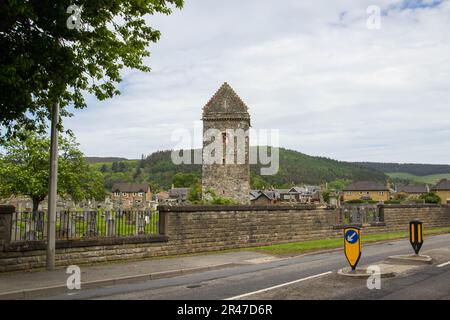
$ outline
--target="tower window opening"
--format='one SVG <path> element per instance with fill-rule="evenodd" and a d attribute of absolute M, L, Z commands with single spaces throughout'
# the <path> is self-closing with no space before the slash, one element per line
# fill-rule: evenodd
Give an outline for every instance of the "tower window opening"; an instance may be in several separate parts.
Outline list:
<path fill-rule="evenodd" d="M 226 157 L 227 141 L 227 134 L 226 132 L 222 132 L 223 151 L 222 156 L 223 154 L 222 163 L 224 166 L 226 163 Z"/>

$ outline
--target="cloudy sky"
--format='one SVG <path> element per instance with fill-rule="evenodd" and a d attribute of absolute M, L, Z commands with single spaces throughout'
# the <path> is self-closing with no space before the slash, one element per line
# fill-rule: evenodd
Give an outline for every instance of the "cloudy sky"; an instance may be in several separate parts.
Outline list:
<path fill-rule="evenodd" d="M 75 112 L 75 116 L 65 120 L 65 127 L 73 130 L 85 154 L 91 156 L 119 156 L 134 158 L 159 150 L 172 149 L 177 143 L 171 140 L 172 131 L 182 128 L 193 130 L 194 122 L 201 118 L 201 109 L 222 83 L 226 80 L 248 105 L 254 129 L 279 129 L 281 146 L 313 155 L 325 156 L 339 160 L 428 163 L 450 164 L 450 1 L 355 0 L 282 0 L 186 0 L 185 7 L 169 16 L 155 16 L 148 19 L 150 24 L 159 28 L 163 34 L 161 40 L 150 48 L 152 55 L 146 62 L 152 69 L 151 74 L 125 70 L 120 97 L 100 103 L 91 98 L 87 109 Z M 368 29 L 367 22 L 375 21 L 366 9 L 371 5 L 377 5 L 382 11 L 380 29 Z"/>

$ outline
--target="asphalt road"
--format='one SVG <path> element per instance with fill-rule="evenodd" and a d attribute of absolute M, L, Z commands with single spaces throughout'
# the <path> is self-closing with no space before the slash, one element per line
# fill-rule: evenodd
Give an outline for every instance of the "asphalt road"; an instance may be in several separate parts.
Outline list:
<path fill-rule="evenodd" d="M 349 266 L 341 250 L 300 256 L 266 263 L 245 265 L 170 278 L 116 286 L 82 290 L 72 293 L 44 298 L 49 299 L 157 299 L 165 300 L 180 299 L 208 300 L 213 299 L 225 299 L 235 297 L 242 299 L 404 299 L 450 299 L 450 265 L 440 267 L 436 265 L 450 261 L 450 234 L 426 238 L 421 253 L 431 255 L 435 260 L 433 265 L 419 267 L 410 272 L 392 278 L 382 279 L 380 290 L 367 288 L 365 279 L 357 279 L 336 275 L 338 269 Z M 407 240 L 397 240 L 388 242 L 363 246 L 363 252 L 359 265 L 370 265 L 378 263 L 391 255 L 412 254 L 412 248 Z M 283 285 L 264 292 L 254 293 L 268 288 Z"/>

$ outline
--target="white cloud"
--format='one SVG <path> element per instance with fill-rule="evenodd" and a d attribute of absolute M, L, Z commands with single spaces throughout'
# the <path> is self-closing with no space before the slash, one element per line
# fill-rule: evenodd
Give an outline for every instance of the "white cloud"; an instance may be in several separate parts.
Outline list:
<path fill-rule="evenodd" d="M 180 127 L 192 127 L 193 121 L 200 120 L 202 107 L 224 81 L 229 82 L 249 107 L 255 129 L 280 129 L 280 145 L 314 155 L 320 155 L 345 160 L 450 163 L 450 36 L 450 1 L 444 1 L 439 5 L 400 10 L 402 1 L 362 1 L 357 4 L 352 1 L 285 1 L 282 5 L 274 1 L 211 1 L 189 0 L 184 9 L 169 16 L 148 18 L 150 22 L 162 31 L 162 40 L 151 48 L 152 55 L 148 61 L 153 71 L 148 74 L 132 71 L 126 71 L 121 96 L 105 102 L 91 102 L 87 110 L 77 111 L 75 117 L 66 120 L 66 126 L 74 131 L 86 155 L 123 156 L 133 158 L 161 149 L 170 149 L 175 145 L 170 139 L 173 130 Z M 366 25 L 366 8 L 373 3 L 385 10 L 390 8 L 382 18 L 380 30 L 367 30 Z"/>

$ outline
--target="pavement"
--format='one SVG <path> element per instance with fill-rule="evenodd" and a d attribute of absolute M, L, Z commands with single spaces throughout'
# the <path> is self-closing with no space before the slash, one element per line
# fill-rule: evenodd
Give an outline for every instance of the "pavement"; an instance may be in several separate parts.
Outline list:
<path fill-rule="evenodd" d="M 396 276 L 381 279 L 381 289 L 368 290 L 366 279 L 342 276 L 337 271 L 349 266 L 341 249 L 282 258 L 255 252 L 235 252 L 179 257 L 90 267 L 82 267 L 82 290 L 66 290 L 65 285 L 67 276 L 64 271 L 28 273 L 0 275 L 0 300 L 3 293 L 10 291 L 9 299 L 56 299 L 61 300 L 84 299 L 133 299 L 170 300 L 253 299 L 382 299 L 450 299 L 450 234 L 427 237 L 420 253 L 429 256 L 434 260 L 431 265 L 421 264 L 417 265 L 397 264 L 387 261 L 389 256 L 411 254 L 412 250 L 408 240 L 395 240 L 363 246 L 359 267 L 364 268 L 375 265 L 390 269 Z M 23 294 L 24 288 L 36 288 L 53 285 L 64 287 L 64 291 L 51 289 Z"/>
<path fill-rule="evenodd" d="M 80 266 L 82 288 L 89 288 L 156 279 L 178 276 L 190 273 L 236 266 L 236 265 L 264 263 L 278 258 L 261 253 L 251 252 L 229 252 L 223 253 L 185 256 L 137 261 L 126 263 L 121 262 L 106 265 Z M 66 268 L 61 268 L 54 271 L 40 271 L 5 273 L 0 273 L 0 299 L 12 299 L 31 298 L 42 295 L 70 292 L 67 288 L 66 282 L 70 274 L 66 274 Z"/>

